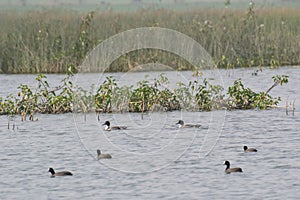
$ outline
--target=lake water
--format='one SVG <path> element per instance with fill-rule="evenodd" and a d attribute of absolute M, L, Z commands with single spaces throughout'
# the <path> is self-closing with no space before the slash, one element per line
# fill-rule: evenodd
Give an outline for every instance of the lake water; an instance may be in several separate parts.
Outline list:
<path fill-rule="evenodd" d="M 140 113 L 100 114 L 100 123 L 94 113 L 88 114 L 85 121 L 82 114 L 37 115 L 39 120 L 34 122 L 26 121 L 21 123 L 19 115 L 10 121 L 10 129 L 7 128 L 8 116 L 0 116 L 0 199 L 193 199 L 300 199 L 300 136 L 299 131 L 300 119 L 299 115 L 300 95 L 300 68 L 280 68 L 275 70 L 265 69 L 256 76 L 252 76 L 253 69 L 221 70 L 217 73 L 210 71 L 204 71 L 204 76 L 210 77 L 213 82 L 221 83 L 225 87 L 232 84 L 233 80 L 241 78 L 246 87 L 252 88 L 256 91 L 266 91 L 272 84 L 272 75 L 285 74 L 290 76 L 288 85 L 275 87 L 270 94 L 283 97 L 280 106 L 295 100 L 295 112 L 293 116 L 290 111 L 287 116 L 285 108 L 281 108 L 262 111 L 254 110 L 199 112 L 188 112 L 184 111 L 147 113 L 142 118 Z M 16 94 L 19 83 L 35 86 L 34 75 L 0 75 L 0 96 L 4 97 L 11 93 Z M 103 81 L 105 76 L 110 74 L 84 74 L 75 78 L 75 83 L 88 88 L 91 83 L 96 84 Z M 131 84 L 143 79 L 146 73 L 119 73 L 113 74 L 120 84 Z M 177 80 L 186 81 L 192 79 L 191 72 L 165 72 L 172 88 Z M 109 119 L 113 125 L 128 125 L 128 130 L 105 132 L 100 124 Z M 175 124 L 179 119 L 203 125 L 198 129 L 177 129 Z M 74 176 L 50 178 L 48 167 L 53 167 L 56 171 L 67 170 L 73 172 Z M 224 174 L 224 160 L 230 160 L 232 167 L 241 167 L 244 172 L 235 174 Z M 96 151 L 99 147 L 103 153 L 110 153 L 113 159 L 97 161 Z M 50 84 L 55 85 L 65 76 L 62 75 L 48 75 Z M 258 153 L 243 153 L 243 145 L 258 148 Z M 149 79 L 157 76 L 160 72 L 149 73 Z"/>

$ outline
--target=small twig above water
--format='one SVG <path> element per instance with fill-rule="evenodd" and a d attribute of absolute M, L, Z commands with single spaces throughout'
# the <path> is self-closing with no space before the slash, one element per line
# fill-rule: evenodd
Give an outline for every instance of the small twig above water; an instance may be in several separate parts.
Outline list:
<path fill-rule="evenodd" d="M 288 98 L 287 96 L 286 104 L 285 109 L 286 107 L 286 115 L 288 115 L 290 110 L 291 112 L 292 110 L 292 116 L 294 116 L 295 108 L 295 98 L 292 102 L 288 102 Z"/>

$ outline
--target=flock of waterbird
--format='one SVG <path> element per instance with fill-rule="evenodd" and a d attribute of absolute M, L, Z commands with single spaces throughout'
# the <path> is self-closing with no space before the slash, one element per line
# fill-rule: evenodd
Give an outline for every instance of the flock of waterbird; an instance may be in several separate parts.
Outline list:
<path fill-rule="evenodd" d="M 104 125 L 103 123 L 104 129 L 106 131 L 119 130 L 123 130 L 127 129 L 127 126 L 111 126 L 109 121 L 105 121 Z M 225 162 L 224 160 L 224 165 L 226 165 L 225 172 L 226 174 L 237 172 L 243 172 L 242 168 L 238 167 L 230 168 L 230 162 L 226 160 Z M 51 174 L 51 177 L 62 176 L 72 176 L 73 174 L 69 171 L 65 171 L 55 172 L 53 168 L 49 168 L 48 172 L 52 173 Z M 183 120 L 179 120 L 176 124 L 178 127 L 179 128 L 200 128 L 201 126 L 202 125 L 196 124 L 185 124 Z M 113 157 L 109 154 L 103 154 L 100 149 L 97 149 L 97 158 L 98 160 L 103 159 L 110 159 Z M 257 149 L 253 148 L 248 148 L 247 146 L 243 146 L 244 150 L 245 153 L 252 152 L 257 152 Z"/>

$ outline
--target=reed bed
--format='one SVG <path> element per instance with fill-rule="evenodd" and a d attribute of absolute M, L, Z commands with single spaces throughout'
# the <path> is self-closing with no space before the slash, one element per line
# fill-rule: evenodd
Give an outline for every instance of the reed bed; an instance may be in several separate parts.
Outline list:
<path fill-rule="evenodd" d="M 288 8 L 255 9 L 254 5 L 249 5 L 248 9 L 244 10 L 236 9 L 200 9 L 189 11 L 173 11 L 161 9 L 152 9 L 118 13 L 109 11 L 105 12 L 92 12 L 86 13 L 64 10 L 31 11 L 23 13 L 1 12 L 0 16 L 0 73 L 65 73 L 67 69 L 71 67 L 75 70 L 83 61 L 86 55 L 90 51 L 102 41 L 116 34 L 130 29 L 142 27 L 162 27 L 172 29 L 183 33 L 198 41 L 210 54 L 219 68 L 251 67 L 256 66 L 267 66 L 276 67 L 282 65 L 300 65 L 300 13 L 298 9 Z M 175 55 L 157 50 L 149 49 L 147 50 L 134 51 L 124 55 L 107 67 L 107 71 L 126 71 L 141 64 L 152 62 L 159 62 L 180 70 L 191 69 L 193 66 Z"/>

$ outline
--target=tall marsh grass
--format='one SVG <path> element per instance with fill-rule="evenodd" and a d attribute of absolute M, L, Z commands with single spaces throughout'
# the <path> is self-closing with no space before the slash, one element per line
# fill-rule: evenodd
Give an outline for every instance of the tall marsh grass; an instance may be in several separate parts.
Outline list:
<path fill-rule="evenodd" d="M 257 9 L 250 5 L 247 10 L 225 9 L 182 11 L 171 11 L 159 9 L 155 10 L 142 10 L 130 13 L 102 12 L 92 12 L 84 14 L 78 12 L 61 10 L 31 11 L 21 14 L 2 11 L 0 19 L 0 73 L 63 73 L 68 67 L 76 68 L 83 60 L 86 54 L 102 41 L 120 32 L 139 27 L 161 27 L 173 29 L 191 37 L 201 44 L 212 56 L 218 67 L 227 68 L 262 66 L 296 65 L 300 63 L 300 13 L 298 9 L 287 8 L 283 9 L 277 8 Z M 192 66 L 184 60 L 173 55 L 158 50 L 148 49 L 149 50 L 134 51 L 122 56 L 106 68 L 110 71 L 126 71 L 133 67 L 150 62 L 160 62 L 178 69 L 190 69 Z"/>

